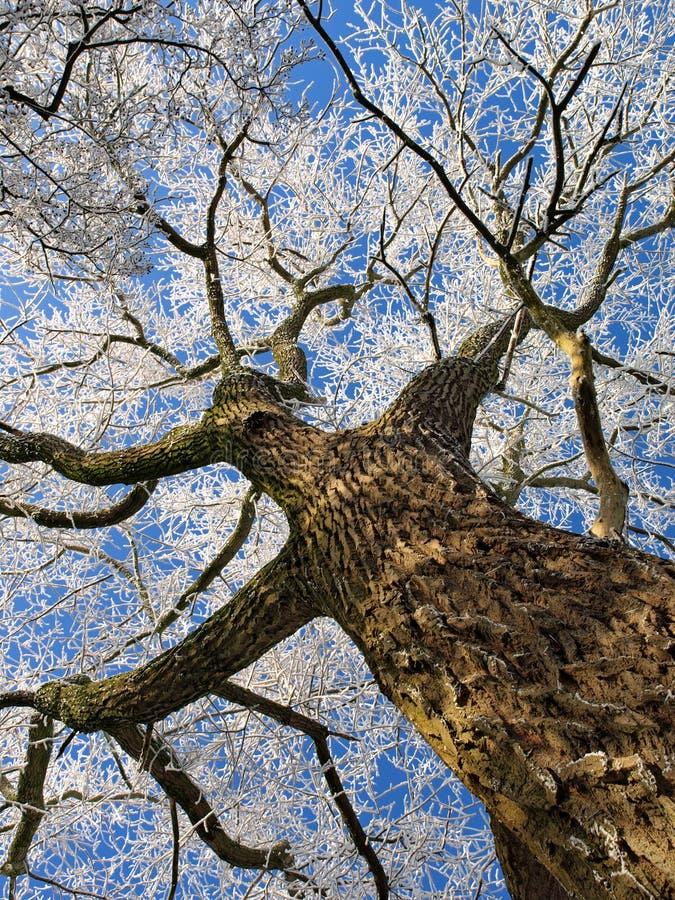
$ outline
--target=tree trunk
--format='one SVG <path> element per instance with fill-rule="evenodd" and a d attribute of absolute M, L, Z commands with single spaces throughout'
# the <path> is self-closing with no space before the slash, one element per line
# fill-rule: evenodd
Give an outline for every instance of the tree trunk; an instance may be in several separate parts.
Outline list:
<path fill-rule="evenodd" d="M 335 618 L 358 645 L 380 686 L 501 825 L 575 897 L 668 897 L 673 885 L 675 822 L 673 795 L 672 634 L 665 619 L 672 610 L 675 582 L 667 564 L 617 544 L 563 533 L 531 521 L 508 508 L 471 473 L 460 453 L 455 458 L 423 437 L 399 430 L 393 443 L 358 432 L 337 441 L 312 508 L 302 524 L 327 613 Z M 542 897 L 548 895 L 518 891 L 511 880 L 514 897 Z"/>
<path fill-rule="evenodd" d="M 328 434 L 301 423 L 250 375 L 222 384 L 203 425 L 214 432 L 200 446 L 214 447 L 285 508 L 292 534 L 282 555 L 229 605 L 184 642 L 135 672 L 92 685 L 49 685 L 38 692 L 38 709 L 85 730 L 159 718 L 198 695 L 217 689 L 217 682 L 243 666 L 314 615 L 331 615 L 357 644 L 381 688 L 467 786 L 485 804 L 495 824 L 497 845 L 514 898 L 565 897 L 602 898 L 669 897 L 673 892 L 675 818 L 672 619 L 675 581 L 671 565 L 618 543 L 562 532 L 530 520 L 507 506 L 473 473 L 467 458 L 475 407 L 494 381 L 494 367 L 459 358 L 427 368 L 379 420 L 347 433 Z"/>
<path fill-rule="evenodd" d="M 505 826 L 493 818 L 491 825 L 497 855 L 500 861 L 503 874 L 509 889 L 511 900 L 571 900 L 572 896 L 562 887 L 560 883 L 530 851 L 526 845 L 520 840 Z"/>

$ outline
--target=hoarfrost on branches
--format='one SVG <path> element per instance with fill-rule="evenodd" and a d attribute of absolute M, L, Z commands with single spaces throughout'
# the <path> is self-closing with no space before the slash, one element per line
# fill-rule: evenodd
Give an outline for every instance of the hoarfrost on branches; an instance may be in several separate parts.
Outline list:
<path fill-rule="evenodd" d="M 519 305 L 490 248 L 426 162 L 360 103 L 292 0 L 113 3 L 4 3 L 0 33 L 1 253 L 0 419 L 4 428 L 55 433 L 87 451 L 154 442 L 177 424 L 195 423 L 209 404 L 227 346 L 246 364 L 293 381 L 280 362 L 288 342 L 302 346 L 312 401 L 301 413 L 323 428 L 348 428 L 377 417 L 418 370 Z M 341 30 L 341 46 L 362 92 L 449 172 L 459 197 L 500 241 L 514 249 L 542 300 L 573 315 L 596 305 L 586 325 L 595 353 L 596 388 L 613 466 L 630 488 L 627 539 L 666 556 L 673 548 L 673 244 L 672 59 L 670 5 L 512 2 L 488 9 L 472 4 L 356 3 L 347 19 L 323 5 L 322 22 Z M 2 466 L 2 692 L 80 673 L 99 680 L 151 659 L 220 607 L 281 549 L 288 532 L 282 512 L 226 465 L 214 464 L 148 485 L 135 515 L 99 529 L 42 525 L 33 510 L 102 510 L 123 504 L 130 491 L 67 482 L 43 462 Z M 485 818 L 395 709 L 382 698 L 354 648 L 334 624 L 320 619 L 267 654 L 237 678 L 238 684 L 328 725 L 333 761 L 397 897 L 498 897 L 501 887 Z M 105 734 L 71 734 L 57 723 L 52 760 L 44 782 L 45 813 L 27 856 L 29 871 L 68 892 L 88 891 L 97 896 L 204 896 L 215 889 L 240 898 L 293 896 L 283 873 L 222 865 L 152 778 Z M 288 839 L 300 877 L 327 896 L 371 897 L 374 883 L 333 803 L 310 737 L 232 700 L 208 698 L 191 704 L 155 727 L 233 838 L 258 847 Z M 594 521 L 596 496 L 569 397 L 567 361 L 541 330 L 532 329 L 511 364 L 507 383 L 478 409 L 471 458 L 480 476 L 510 503 L 555 525 L 583 531 Z M 5 856 L 21 811 L 15 788 L 25 756 L 27 718 L 20 709 L 2 712 L 0 838 Z M 207 278 L 217 279 L 231 344 L 215 341 Z M 16 898 L 32 896 L 37 881 L 13 880 Z M 616 255 L 607 271 L 598 267 L 616 235 Z"/>

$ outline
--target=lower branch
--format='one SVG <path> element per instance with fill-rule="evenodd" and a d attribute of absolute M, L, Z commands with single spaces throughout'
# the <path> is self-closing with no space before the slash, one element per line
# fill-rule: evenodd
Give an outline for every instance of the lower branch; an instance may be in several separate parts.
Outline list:
<path fill-rule="evenodd" d="M 228 681 L 221 686 L 218 693 L 224 698 L 252 710 L 256 710 L 282 724 L 295 728 L 310 737 L 314 743 L 324 779 L 346 827 L 358 852 L 362 856 L 375 881 L 377 900 L 388 900 L 390 894 L 389 880 L 348 796 L 329 750 L 328 735 L 335 734 L 322 724 L 275 701 Z M 346 735 L 338 735 L 343 738 L 348 739 Z"/>
<path fill-rule="evenodd" d="M 53 723 L 51 719 L 38 714 L 32 716 L 29 728 L 29 740 L 25 764 L 19 777 L 14 804 L 21 809 L 21 817 L 15 829 L 6 860 L 0 868 L 0 874 L 7 876 L 21 875 L 27 873 L 27 855 L 34 837 L 45 812 L 44 783 L 51 753 L 53 733 Z"/>
<path fill-rule="evenodd" d="M 213 434 L 203 420 L 195 424 L 178 426 L 154 443 L 112 451 L 89 452 L 55 435 L 42 432 L 34 433 L 22 431 L 0 422 L 0 459 L 12 463 L 45 462 L 62 475 L 74 481 L 91 485 L 134 484 L 184 472 L 207 464 L 213 460 Z"/>
<path fill-rule="evenodd" d="M 117 728 L 111 734 L 129 756 L 141 763 L 159 784 L 167 796 L 183 809 L 201 840 L 209 846 L 219 858 L 231 865 L 244 868 L 279 869 L 286 871 L 293 865 L 289 842 L 282 840 L 271 846 L 254 848 L 233 839 L 226 833 L 201 788 L 188 776 L 174 751 L 161 735 L 153 733 L 148 741 L 142 729 L 134 725 Z"/>
<path fill-rule="evenodd" d="M 223 607 L 181 642 L 146 665 L 98 682 L 92 682 L 84 677 L 48 683 L 35 692 L 34 705 L 37 710 L 58 719 L 77 731 L 88 732 L 103 730 L 113 733 L 121 726 L 159 721 L 171 713 L 202 697 L 214 692 L 224 680 L 254 662 L 275 645 L 291 635 L 315 616 L 305 599 L 302 573 L 295 569 L 293 550 L 288 546 L 265 567 Z"/>

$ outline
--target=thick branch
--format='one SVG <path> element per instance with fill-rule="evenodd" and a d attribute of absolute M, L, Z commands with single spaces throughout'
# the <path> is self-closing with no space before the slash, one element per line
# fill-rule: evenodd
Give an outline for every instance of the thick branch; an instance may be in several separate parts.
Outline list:
<path fill-rule="evenodd" d="M 571 376 L 572 394 L 588 465 L 599 492 L 600 502 L 598 514 L 590 530 L 596 537 L 618 537 L 622 534 L 629 491 L 627 486 L 614 472 L 603 436 L 592 368 L 592 354 L 590 342 L 582 330 L 575 334 L 568 352 L 572 367 Z"/>
<path fill-rule="evenodd" d="M 647 238 L 657 235 L 670 228 L 675 228 L 675 195 L 671 200 L 669 205 L 661 219 L 640 228 L 629 231 L 622 236 L 619 242 L 620 248 L 624 248 Z"/>
<path fill-rule="evenodd" d="M 570 359 L 572 395 L 579 428 L 588 464 L 599 491 L 600 507 L 596 520 L 590 530 L 596 537 L 617 537 L 622 533 L 628 496 L 627 486 L 620 480 L 613 470 L 603 435 L 592 369 L 592 349 L 586 335 L 581 331 L 575 332 L 568 329 L 557 311 L 543 303 L 516 261 L 502 261 L 501 270 L 505 283 L 525 305 L 535 322 Z"/>
<path fill-rule="evenodd" d="M 378 421 L 378 429 L 392 441 L 403 435 L 422 430 L 441 446 L 445 444 L 451 445 L 453 450 L 468 454 L 470 447 L 473 424 L 478 404 L 494 385 L 495 381 L 493 369 L 468 358 L 456 357 L 442 360 L 426 368 L 408 384 L 397 400 Z"/>
<path fill-rule="evenodd" d="M 499 382 L 499 364 L 503 357 L 508 356 L 529 331 L 532 320 L 521 307 L 509 316 L 477 329 L 461 344 L 455 357 L 441 360 L 425 369 L 411 381 L 391 407 L 380 419 L 377 427 L 384 434 L 404 433 L 421 429 L 441 446 L 449 442 L 455 452 L 459 449 L 465 455 L 469 454 L 474 420 L 480 402 Z"/>
<path fill-rule="evenodd" d="M 183 237 L 171 224 L 157 213 L 142 193 L 136 192 L 135 199 L 137 204 L 136 211 L 139 215 L 144 216 L 163 233 L 171 245 L 186 255 L 203 261 L 206 257 L 207 251 L 204 244 L 196 244 Z"/>
<path fill-rule="evenodd" d="M 177 426 L 158 441 L 151 444 L 104 452 L 88 452 L 57 436 L 43 432 L 33 433 L 23 432 L 6 425 L 0 425 L 6 434 L 0 436 L 0 459 L 13 463 L 44 462 L 69 479 L 90 485 L 133 484 L 187 471 L 208 464 L 214 451 L 211 431 L 202 420 L 198 424 Z"/>
<path fill-rule="evenodd" d="M 212 692 L 227 678 L 249 665 L 313 618 L 314 614 L 307 601 L 302 572 L 296 571 L 292 545 L 288 546 L 227 604 L 181 642 L 144 666 L 99 682 L 77 683 L 58 681 L 47 684 L 35 692 L 35 707 L 41 712 L 52 715 L 76 730 L 87 732 L 102 730 L 113 732 L 121 726 L 159 721 L 171 713 Z"/>

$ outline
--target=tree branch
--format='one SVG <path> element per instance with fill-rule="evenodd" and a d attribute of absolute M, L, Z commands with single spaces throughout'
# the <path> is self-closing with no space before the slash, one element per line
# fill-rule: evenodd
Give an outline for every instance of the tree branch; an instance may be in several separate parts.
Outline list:
<path fill-rule="evenodd" d="M 623 530 L 629 489 L 613 470 L 603 435 L 592 369 L 592 350 L 590 342 L 582 330 L 573 332 L 564 325 L 558 311 L 544 304 L 516 260 L 502 261 L 501 270 L 505 283 L 526 306 L 535 321 L 570 359 L 571 368 L 570 379 L 576 415 L 588 465 L 599 491 L 600 507 L 598 515 L 590 530 L 596 537 L 620 537 Z"/>
<path fill-rule="evenodd" d="M 665 382 L 652 373 L 646 372 L 621 362 L 605 354 L 602 354 L 593 347 L 592 354 L 593 361 L 601 365 L 614 369 L 620 369 L 629 374 L 643 385 L 647 385 L 652 388 L 658 393 L 669 395 L 675 393 L 675 385 L 670 385 Z"/>
<path fill-rule="evenodd" d="M 16 502 L 8 498 L 0 498 L 0 514 L 12 517 L 30 518 L 39 525 L 50 528 L 94 529 L 112 526 L 124 521 L 137 513 L 145 505 L 157 486 L 157 480 L 141 484 L 137 484 L 122 501 L 109 507 L 95 511 L 59 511 L 49 510 L 30 503 Z"/>
<path fill-rule="evenodd" d="M 244 499 L 237 524 L 224 545 L 215 557 L 181 595 L 171 609 L 161 616 L 152 629 L 140 633 L 126 641 L 122 648 L 106 658 L 108 663 L 119 656 L 130 646 L 140 643 L 148 637 L 161 634 L 180 617 L 181 612 L 201 593 L 205 591 L 237 554 L 247 539 L 255 517 L 255 503 L 260 495 L 255 488 L 250 488 Z"/>
<path fill-rule="evenodd" d="M 500 259 L 506 252 L 504 246 L 500 243 L 489 228 L 466 202 L 452 183 L 441 163 L 420 143 L 413 138 L 380 107 L 364 95 L 355 76 L 341 51 L 322 25 L 319 17 L 313 15 L 306 0 L 295 0 L 303 11 L 307 20 L 329 49 L 338 66 L 344 75 L 355 100 L 375 118 L 384 124 L 401 142 L 407 148 L 420 158 L 433 170 L 452 201 Z"/>
<path fill-rule="evenodd" d="M 292 727 L 311 737 L 314 743 L 324 778 L 335 803 L 358 852 L 365 861 L 374 878 L 378 900 L 386 900 L 389 896 L 389 881 L 380 861 L 369 840 L 350 801 L 329 750 L 327 738 L 333 733 L 325 726 L 313 719 L 295 711 L 288 707 L 227 680 L 220 688 L 218 692 L 221 697 L 251 710 L 256 710 L 286 726 Z M 344 739 L 352 739 L 345 735 L 338 735 Z"/>
<path fill-rule="evenodd" d="M 201 787 L 194 782 L 185 771 L 183 764 L 165 739 L 156 732 L 152 732 L 148 741 L 148 732 L 135 725 L 114 728 L 109 732 L 126 753 L 141 764 L 153 777 L 171 800 L 180 805 L 193 825 L 198 836 L 222 859 L 231 865 L 244 868 L 277 869 L 287 870 L 292 866 L 293 860 L 288 842 L 283 840 L 271 846 L 254 848 L 232 838 L 226 833 Z"/>
<path fill-rule="evenodd" d="M 25 433 L 1 422 L 0 429 L 6 433 L 0 435 L 0 459 L 12 463 L 44 462 L 61 474 L 74 481 L 91 485 L 128 484 L 146 482 L 206 465 L 210 461 L 214 451 L 212 431 L 203 420 L 196 424 L 177 426 L 155 443 L 112 451 L 86 451 L 59 437 L 45 432 Z"/>
<path fill-rule="evenodd" d="M 240 361 L 226 320 L 223 294 L 216 248 L 216 214 L 226 186 L 228 165 L 246 137 L 248 125 L 245 125 L 230 143 L 221 142 L 223 153 L 219 164 L 217 185 L 208 207 L 206 219 L 205 251 L 204 262 L 207 285 L 207 295 L 211 319 L 212 334 L 219 352 L 221 370 L 223 374 L 239 367 Z"/>
<path fill-rule="evenodd" d="M 26 754 L 26 760 L 19 777 L 14 804 L 21 809 L 21 817 L 15 828 L 6 860 L 0 868 L 0 875 L 11 876 L 25 874 L 27 870 L 27 855 L 36 832 L 45 813 L 44 784 L 52 748 L 53 730 L 53 721 L 48 717 L 38 714 L 31 717 L 28 733 L 28 746 Z"/>
<path fill-rule="evenodd" d="M 103 730 L 113 733 L 119 726 L 160 721 L 171 713 L 212 692 L 226 679 L 258 659 L 271 648 L 294 633 L 315 616 L 301 570 L 296 569 L 295 553 L 290 543 L 273 561 L 266 566 L 227 604 L 178 644 L 147 664 L 99 682 L 80 682 L 57 681 L 46 684 L 35 692 L 35 708 L 58 719 L 76 730 L 87 732 Z"/>
<path fill-rule="evenodd" d="M 111 20 L 125 23 L 135 12 L 139 11 L 140 6 L 133 6 L 127 9 L 122 6 L 117 6 L 102 13 L 89 29 L 85 20 L 86 31 L 79 40 L 69 42 L 64 67 L 55 92 L 51 102 L 46 106 L 8 85 L 3 86 L 7 93 L 14 102 L 23 104 L 34 110 L 45 122 L 58 112 L 66 92 L 75 64 L 80 56 L 91 47 L 91 39 L 101 28 L 105 23 Z"/>

